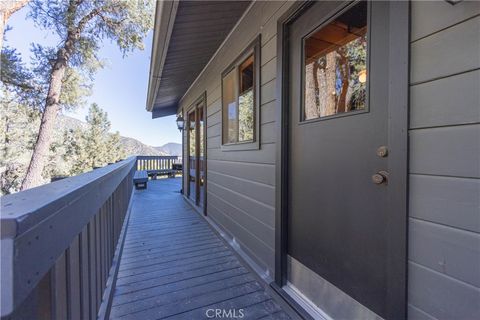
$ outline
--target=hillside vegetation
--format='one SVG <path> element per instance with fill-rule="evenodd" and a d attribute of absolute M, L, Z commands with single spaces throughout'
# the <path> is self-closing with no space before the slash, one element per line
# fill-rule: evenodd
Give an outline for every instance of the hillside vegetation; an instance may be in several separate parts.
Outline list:
<path fill-rule="evenodd" d="M 171 155 L 171 151 L 175 149 L 181 149 L 181 145 L 172 143 L 161 147 L 154 147 L 146 145 L 135 139 L 121 136 L 117 133 L 110 133 L 111 126 L 106 113 L 94 103 L 90 108 L 85 122 L 63 115 L 58 116 L 54 129 L 54 137 L 49 152 L 49 161 L 42 173 L 43 183 L 48 183 L 53 178 L 79 174 L 108 164 L 133 155 L 152 155 L 156 156 Z M 2 121 L 0 133 L 0 148 L 2 156 L 0 162 L 0 189 L 2 195 L 19 191 L 30 159 L 40 123 L 40 112 L 27 106 L 4 99 L 0 114 Z"/>

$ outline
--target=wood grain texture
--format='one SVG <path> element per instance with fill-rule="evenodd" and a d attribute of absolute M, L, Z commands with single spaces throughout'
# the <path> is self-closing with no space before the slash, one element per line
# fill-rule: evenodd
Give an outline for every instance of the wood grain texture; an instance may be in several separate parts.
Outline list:
<path fill-rule="evenodd" d="M 205 313 L 208 308 L 228 306 L 232 308 L 243 308 L 254 317 L 268 316 L 279 312 L 285 319 L 289 318 L 277 303 L 273 301 L 256 279 L 241 263 L 232 252 L 199 215 L 190 206 L 178 192 L 182 179 L 163 179 L 150 182 L 149 189 L 135 192 L 132 204 L 132 209 L 128 227 L 110 315 L 110 319 L 197 319 L 206 318 Z"/>

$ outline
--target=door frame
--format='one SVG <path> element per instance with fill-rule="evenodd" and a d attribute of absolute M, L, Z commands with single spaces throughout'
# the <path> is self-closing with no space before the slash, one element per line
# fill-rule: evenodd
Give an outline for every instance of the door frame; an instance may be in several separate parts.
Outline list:
<path fill-rule="evenodd" d="M 207 94 L 205 90 L 185 111 L 187 122 L 189 113 L 195 112 L 195 118 L 196 128 L 198 128 L 198 124 L 199 120 L 197 116 L 197 106 L 202 103 L 203 109 L 203 123 L 204 121 L 203 130 L 203 147 L 204 161 L 203 165 L 204 175 L 204 188 L 203 207 L 202 212 L 206 217 L 207 213 L 207 146 L 207 101 Z M 190 188 L 189 178 L 190 166 L 190 162 L 188 158 L 190 143 L 187 131 L 187 158 L 185 172 L 188 183 L 186 188 Z M 189 189 L 185 196 L 186 199 L 196 207 L 198 207 L 197 202 L 199 197 L 199 193 L 195 195 L 196 200 L 192 201 L 189 196 Z M 196 167 L 199 171 L 199 157 L 196 157 Z M 198 144 L 195 149 L 195 153 L 199 153 L 200 149 L 200 144 Z M 199 188 L 199 180 L 197 176 L 195 185 L 198 190 Z M 196 142 L 200 139 L 200 135 L 196 131 Z"/>
<path fill-rule="evenodd" d="M 186 195 L 189 200 L 193 200 L 189 197 L 191 197 L 192 190 L 190 180 L 190 146 L 190 114 L 192 114 L 193 112 L 195 125 L 196 125 L 196 116 L 195 111 L 193 108 L 189 108 L 186 112 L 186 126 L 187 134 L 186 138 L 187 142 L 187 164 L 186 169 L 187 176 L 186 174 L 187 180 L 187 191 Z M 193 201 L 196 205 L 197 199 L 197 186 L 196 188 L 197 182 L 197 178 L 195 175 L 195 200 Z M 196 142 L 197 137 L 196 132 L 196 128 L 195 130 L 195 144 Z M 196 154 L 196 149 L 195 152 Z"/>
<path fill-rule="evenodd" d="M 387 207 L 388 217 L 387 233 L 389 237 L 387 247 L 387 318 L 406 318 L 407 302 L 407 271 L 408 193 L 408 129 L 409 83 L 410 3 L 406 1 L 396 1 L 389 4 L 389 87 L 396 90 L 389 90 L 388 101 L 388 145 L 391 150 L 395 150 L 394 154 L 390 155 L 388 171 L 393 179 L 389 182 L 388 203 Z M 277 80 L 276 87 L 277 141 L 275 179 L 275 280 L 272 287 L 285 298 L 303 315 L 309 317 L 305 312 L 282 288 L 287 283 L 287 255 L 288 191 L 289 121 L 289 26 L 313 4 L 313 2 L 296 2 L 277 20 Z M 352 1 L 345 1 L 346 5 Z"/>

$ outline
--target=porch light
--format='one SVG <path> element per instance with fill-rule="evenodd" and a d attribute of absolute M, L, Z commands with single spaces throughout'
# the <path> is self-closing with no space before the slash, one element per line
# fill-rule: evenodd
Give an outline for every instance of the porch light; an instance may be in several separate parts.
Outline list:
<path fill-rule="evenodd" d="M 177 126 L 177 128 L 180 130 L 178 131 L 183 131 L 184 129 L 184 120 L 182 116 L 183 115 L 179 115 L 176 120 Z"/>
<path fill-rule="evenodd" d="M 362 70 L 361 70 L 358 75 L 358 79 L 360 83 L 365 83 L 367 79 L 367 73 L 366 69 Z"/>

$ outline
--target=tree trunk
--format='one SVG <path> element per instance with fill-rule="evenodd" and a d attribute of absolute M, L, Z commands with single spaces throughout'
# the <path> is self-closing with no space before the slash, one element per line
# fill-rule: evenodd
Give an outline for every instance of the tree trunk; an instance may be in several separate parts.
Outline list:
<path fill-rule="evenodd" d="M 73 51 L 74 41 L 77 35 L 69 33 L 64 46 L 58 50 L 55 64 L 51 71 L 50 82 L 38 135 L 36 142 L 26 175 L 22 184 L 21 190 L 25 190 L 42 184 L 42 173 L 48 156 L 51 140 L 53 133 L 53 128 L 57 115 L 60 110 L 60 97 L 62 89 L 62 84 L 65 74 L 69 58 Z"/>
<path fill-rule="evenodd" d="M 318 82 L 316 78 L 316 69 L 318 69 L 317 62 L 313 61 L 305 66 L 305 97 L 304 114 L 305 120 L 314 119 L 319 117 L 319 111 L 318 113 L 319 108 L 318 99 L 317 94 L 318 96 Z"/>
<path fill-rule="evenodd" d="M 349 85 L 349 75 L 350 77 L 348 58 L 346 54 L 345 50 L 338 50 L 339 56 L 339 64 L 340 74 L 342 78 L 342 83 L 340 92 L 337 103 L 337 113 L 341 113 L 345 112 L 350 111 L 347 105 L 347 93 Z"/>
<path fill-rule="evenodd" d="M 25 6 L 29 1 L 30 0 L 1 0 L 0 3 L 0 30 L 1 34 L 0 41 L 0 52 L 3 47 L 3 38 L 6 24 L 8 20 L 11 15 Z"/>
<path fill-rule="evenodd" d="M 30 162 L 26 175 L 23 181 L 21 190 L 28 189 L 42 184 L 42 172 L 48 156 L 53 130 L 57 115 L 60 109 L 59 98 L 61 92 L 62 82 L 66 69 L 66 65 L 60 66 L 52 71 L 50 85 L 42 118 L 38 135 Z M 56 64 L 57 67 L 58 62 Z"/>
<path fill-rule="evenodd" d="M 333 115 L 336 113 L 336 55 L 336 51 L 327 53 L 326 58 L 326 66 L 325 70 L 326 84 L 326 116 Z"/>
<path fill-rule="evenodd" d="M 88 22 L 94 17 L 99 14 L 100 9 L 96 8 L 86 15 L 75 25 L 75 18 L 77 9 L 81 2 L 76 0 L 70 0 L 69 3 L 67 17 L 67 24 L 68 30 L 66 40 L 63 46 L 57 52 L 56 60 L 50 74 L 50 81 L 44 109 L 37 139 L 27 172 L 22 184 L 21 190 L 28 189 L 42 184 L 42 174 L 49 152 L 53 131 L 53 127 L 60 108 L 60 97 L 62 90 L 63 81 L 70 57 L 74 51 L 75 44 L 78 40 L 83 29 Z"/>

